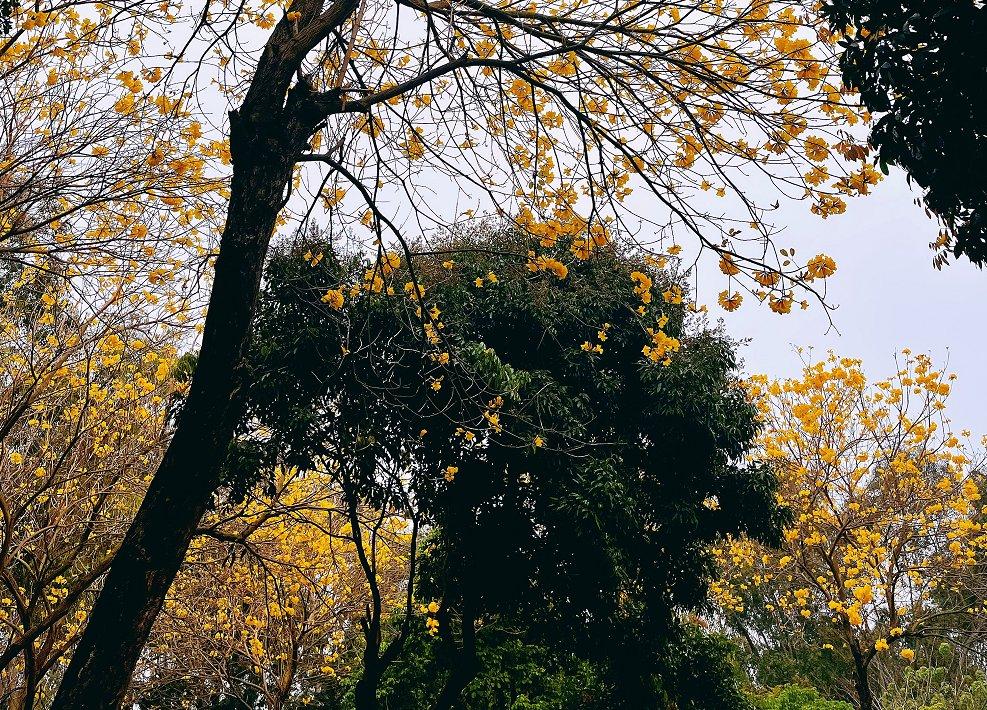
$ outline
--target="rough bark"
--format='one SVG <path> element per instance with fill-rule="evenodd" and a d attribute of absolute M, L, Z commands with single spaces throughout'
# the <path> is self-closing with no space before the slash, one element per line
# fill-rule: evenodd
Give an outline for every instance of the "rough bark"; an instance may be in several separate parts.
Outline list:
<path fill-rule="evenodd" d="M 227 219 L 221 239 L 197 369 L 172 440 L 115 559 L 52 706 L 53 710 L 116 710 L 122 704 L 135 667 L 155 619 L 219 481 L 220 468 L 240 412 L 236 403 L 236 374 L 248 339 L 267 249 L 292 176 L 293 167 L 320 119 L 340 108 L 337 94 L 316 93 L 303 81 L 288 90 L 302 57 L 316 40 L 301 41 L 288 22 L 281 21 L 267 43 L 242 106 L 230 114 L 233 170 Z M 351 11 L 354 3 L 344 0 L 318 16 L 317 23 L 326 27 L 339 25 Z M 316 10 L 308 0 L 297 3 L 308 12 Z"/>

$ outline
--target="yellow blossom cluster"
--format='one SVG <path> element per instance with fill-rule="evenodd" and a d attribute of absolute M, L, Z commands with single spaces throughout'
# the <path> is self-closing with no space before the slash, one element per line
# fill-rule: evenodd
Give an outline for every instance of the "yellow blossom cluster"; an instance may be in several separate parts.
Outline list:
<path fill-rule="evenodd" d="M 372 596 L 358 550 L 360 546 L 375 562 L 375 579 L 386 615 L 401 615 L 407 602 L 405 585 L 411 538 L 407 521 L 371 510 L 361 511 L 361 525 L 355 532 L 331 470 L 278 470 L 272 489 L 264 495 L 251 495 L 242 505 L 218 509 L 201 523 L 206 533 L 196 538 L 155 626 L 142 665 L 157 672 L 156 683 L 177 674 L 205 688 L 218 680 L 224 663 L 234 658 L 258 675 L 265 701 L 272 706 L 296 698 L 298 679 L 324 679 L 350 671 L 341 654 L 348 629 L 359 619 Z"/>
<path fill-rule="evenodd" d="M 0 649 L 30 649 L 29 658 L 44 659 L 33 676 L 42 689 L 51 686 L 81 633 L 96 594 L 95 585 L 107 569 L 163 452 L 169 409 L 186 386 L 175 378 L 177 333 L 117 292 L 92 305 L 79 299 L 76 278 L 45 268 L 25 267 L 0 295 L 0 508 L 3 512 L 3 543 L 0 547 Z M 0 673 L 0 695 L 7 696 L 24 685 L 23 653 L 19 652 Z"/>
<path fill-rule="evenodd" d="M 987 535 L 981 522 L 984 511 L 978 468 L 960 438 L 951 432 L 943 411 L 954 377 L 933 366 L 930 357 L 904 350 L 899 370 L 889 378 L 869 383 L 859 360 L 830 355 L 823 361 L 806 365 L 801 378 L 776 381 L 754 376 L 747 384 L 765 425 L 758 454 L 775 468 L 780 479 L 779 502 L 788 507 L 793 517 L 779 551 L 743 538 L 732 540 L 716 550 L 724 578 L 713 587 L 713 597 L 729 613 L 743 613 L 754 592 L 780 625 L 814 617 L 831 624 L 848 649 L 880 652 L 933 631 L 942 613 L 976 615 L 984 611 L 964 600 L 958 592 L 987 552 Z"/>

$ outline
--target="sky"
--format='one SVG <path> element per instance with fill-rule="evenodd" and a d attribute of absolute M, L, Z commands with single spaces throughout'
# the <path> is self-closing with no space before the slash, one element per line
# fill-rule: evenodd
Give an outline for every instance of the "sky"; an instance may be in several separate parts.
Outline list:
<path fill-rule="evenodd" d="M 987 433 L 987 339 L 984 312 L 987 307 L 987 273 L 963 258 L 938 271 L 932 265 L 932 252 L 927 245 L 937 237 L 938 228 L 913 201 L 915 196 L 901 173 L 891 173 L 870 196 L 849 200 L 846 214 L 823 220 L 809 213 L 803 204 L 794 206 L 778 221 L 788 225 L 781 243 L 795 245 L 802 259 L 823 251 L 837 260 L 838 273 L 830 279 L 828 300 L 837 307 L 832 329 L 819 306 L 780 317 L 765 307 L 744 306 L 734 313 L 725 313 L 714 304 L 722 283 L 699 283 L 699 301 L 710 304 L 711 314 L 722 315 L 728 332 L 735 338 L 751 338 L 741 352 L 747 373 L 762 372 L 775 377 L 798 376 L 802 366 L 795 347 L 812 348 L 813 361 L 823 358 L 829 349 L 842 356 L 861 358 L 868 377 L 878 379 L 896 372 L 894 357 L 903 348 L 926 353 L 958 376 L 946 409 L 955 430 L 970 429 L 976 438 Z"/>

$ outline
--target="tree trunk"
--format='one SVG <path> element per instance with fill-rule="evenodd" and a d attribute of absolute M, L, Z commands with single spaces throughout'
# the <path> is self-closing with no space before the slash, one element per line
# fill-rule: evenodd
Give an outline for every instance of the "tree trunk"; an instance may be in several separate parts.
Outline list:
<path fill-rule="evenodd" d="M 855 669 L 855 686 L 858 702 L 858 710 L 877 710 L 871 689 L 869 680 L 868 665 L 868 659 L 865 659 L 860 651 L 855 648 L 851 648 Z"/>
<path fill-rule="evenodd" d="M 290 93 L 287 104 L 271 102 L 269 95 L 249 93 L 239 113 L 231 112 L 231 150 L 234 166 L 227 220 L 221 241 L 196 373 L 172 440 L 112 566 L 52 706 L 53 710 L 116 710 L 123 701 L 137 661 L 168 590 L 181 565 L 196 528 L 219 483 L 220 470 L 240 410 L 235 403 L 236 375 L 249 334 L 267 250 L 298 153 L 310 135 L 312 116 L 297 120 L 298 96 L 309 90 L 305 86 Z M 276 96 L 279 90 L 276 82 L 267 88 Z"/>
<path fill-rule="evenodd" d="M 309 21 L 303 33 L 286 17 L 277 23 L 262 52 L 240 110 L 230 112 L 230 146 L 233 169 L 227 218 L 221 240 L 196 372 L 172 440 L 115 559 L 50 710 L 115 710 L 121 706 L 139 656 L 198 525 L 220 480 L 220 470 L 240 413 L 236 393 L 236 376 L 249 335 L 266 254 L 298 158 L 306 148 L 317 125 L 329 115 L 343 110 L 340 89 L 318 92 L 302 78 L 292 87 L 292 82 L 306 54 L 346 20 L 356 8 L 357 0 L 337 0 L 324 9 L 322 0 L 295 0 L 294 5 Z"/>
<path fill-rule="evenodd" d="M 379 706 L 377 698 L 377 691 L 380 680 L 380 676 L 375 669 L 367 669 L 365 668 L 362 675 L 356 685 L 354 692 L 354 710 L 378 710 Z"/>
<path fill-rule="evenodd" d="M 470 602 L 464 601 L 462 613 L 462 646 L 455 665 L 452 669 L 434 706 L 434 710 L 450 710 L 458 704 L 461 694 L 475 678 L 479 670 L 479 665 L 476 647 L 475 615 Z"/>

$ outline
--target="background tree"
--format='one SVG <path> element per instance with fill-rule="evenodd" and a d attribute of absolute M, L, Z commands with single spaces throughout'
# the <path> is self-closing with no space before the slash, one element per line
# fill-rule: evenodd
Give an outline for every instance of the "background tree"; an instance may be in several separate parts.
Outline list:
<path fill-rule="evenodd" d="M 755 601 L 775 617 L 775 624 L 798 630 L 806 619 L 818 626 L 830 626 L 824 649 L 849 656 L 855 671 L 854 688 L 859 708 L 875 708 L 877 674 L 873 666 L 913 661 L 917 639 L 955 637 L 965 629 L 965 620 L 982 614 L 982 607 L 957 593 L 975 573 L 987 542 L 981 523 L 981 494 L 973 473 L 978 469 L 949 427 L 944 411 L 952 377 L 934 367 L 928 357 L 904 352 L 904 364 L 893 377 L 868 385 L 859 361 L 830 355 L 825 361 L 806 366 L 802 378 L 775 382 L 758 379 L 753 384 L 767 426 L 761 441 L 762 453 L 777 465 L 781 478 L 780 496 L 791 504 L 796 520 L 785 530 L 782 550 L 774 550 L 738 539 L 718 553 L 727 579 L 713 590 L 730 619 L 743 626 L 749 603 Z"/>
<path fill-rule="evenodd" d="M 544 247 L 525 233 L 484 231 L 459 236 L 435 256 L 418 256 L 405 266 L 395 254 L 371 263 L 341 258 L 327 244 L 305 243 L 273 257 L 258 317 L 245 431 L 236 449 L 253 448 L 261 469 L 319 466 L 332 473 L 350 501 L 405 515 L 412 529 L 430 528 L 421 577 L 386 642 L 381 638 L 389 617 L 376 603 L 367 610 L 362 674 L 355 690 L 356 707 L 376 707 L 379 682 L 408 639 L 413 595 L 428 601 L 429 624 L 449 661 L 432 703 L 451 708 L 479 671 L 478 639 L 496 627 L 514 628 L 532 643 L 564 648 L 603 667 L 621 702 L 649 708 L 674 697 L 681 704 L 711 701 L 708 688 L 691 687 L 677 656 L 687 649 L 678 614 L 702 603 L 712 568 L 707 546 L 729 531 L 769 537 L 778 525 L 770 472 L 735 464 L 755 437 L 755 413 L 735 378 L 732 343 L 690 319 L 682 282 L 652 261 L 601 248 L 593 259 L 564 265 L 565 246 Z M 368 581 L 373 587 L 373 570 L 365 562 Z"/>
<path fill-rule="evenodd" d="M 934 263 L 940 268 L 946 261 L 947 249 L 981 266 L 987 258 L 987 184 L 978 167 L 987 156 L 987 105 L 981 89 L 987 79 L 987 50 L 979 39 L 987 30 L 987 8 L 973 0 L 882 2 L 859 3 L 854 0 L 832 0 L 823 4 L 822 13 L 829 21 L 844 50 L 839 62 L 845 82 L 859 91 L 863 105 L 878 117 L 869 135 L 883 169 L 888 165 L 899 165 L 923 190 L 922 203 L 945 225 L 939 240 L 931 246 L 938 250 Z"/>
<path fill-rule="evenodd" d="M 167 435 L 166 421 L 171 397 L 182 385 L 172 377 L 175 354 L 173 330 L 151 320 L 117 293 L 105 299 L 95 313 L 71 289 L 74 279 L 31 266 L 16 270 L 0 295 L 0 573 L 0 705 L 18 710 L 48 706 L 67 658 L 78 639 L 102 577 L 130 521 L 163 448 Z"/>
<path fill-rule="evenodd" d="M 850 706 L 845 702 L 828 700 L 820 696 L 816 690 L 791 686 L 779 689 L 766 697 L 760 698 L 758 704 L 759 710 L 850 710 Z"/>
<path fill-rule="evenodd" d="M 208 514 L 157 620 L 130 693 L 143 710 L 178 707 L 259 707 L 281 710 L 305 704 L 338 675 L 350 675 L 348 652 L 359 635 L 355 625 L 371 596 L 359 561 L 352 532 L 341 493 L 324 471 L 280 471 L 270 490 L 262 494 L 245 493 L 246 499 L 238 505 L 229 500 Z M 378 563 L 374 582 L 388 611 L 402 607 L 406 582 L 408 537 L 404 520 L 382 520 L 370 510 L 360 510 L 365 536 L 376 531 L 374 550 L 368 550 Z"/>
<path fill-rule="evenodd" d="M 987 681 L 982 664 L 965 662 L 964 654 L 947 642 L 927 645 L 917 663 L 889 681 L 882 694 L 882 707 L 897 708 L 904 710 L 934 710 L 938 708 L 953 710 L 971 710 L 982 706 L 987 700 Z"/>

